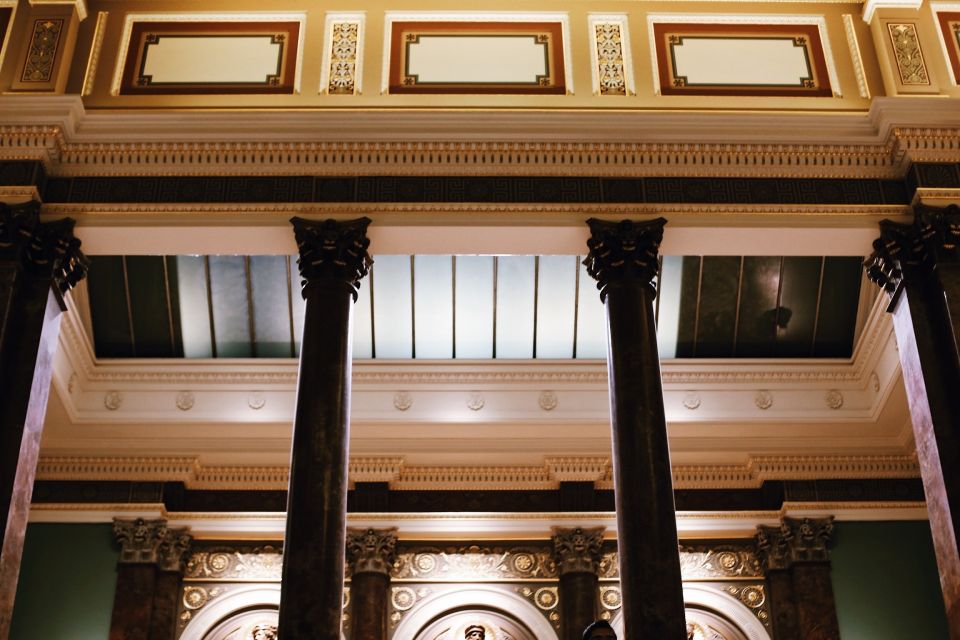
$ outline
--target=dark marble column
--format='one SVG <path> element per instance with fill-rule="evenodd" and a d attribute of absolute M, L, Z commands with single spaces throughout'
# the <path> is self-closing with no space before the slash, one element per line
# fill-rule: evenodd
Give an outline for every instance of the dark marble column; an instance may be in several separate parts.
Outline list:
<path fill-rule="evenodd" d="M 774 635 L 779 640 L 839 640 L 840 636 L 831 579 L 831 569 L 828 548 L 833 532 L 832 518 L 812 519 L 797 519 L 785 517 L 779 527 L 759 526 L 756 536 L 758 554 L 766 574 Z"/>
<path fill-rule="evenodd" d="M 114 534 L 122 549 L 117 570 L 117 580 L 109 640 L 168 640 L 173 637 L 176 627 L 177 600 L 181 584 L 184 556 L 190 545 L 191 537 L 185 528 L 168 528 L 166 520 L 114 520 Z"/>
<path fill-rule="evenodd" d="M 347 530 L 346 554 L 351 573 L 350 599 L 352 604 L 351 640 L 388 640 L 388 614 L 390 578 L 392 566 L 395 559 L 397 538 L 395 529 L 380 530 L 370 529 Z"/>
<path fill-rule="evenodd" d="M 39 205 L 33 202 L 12 207 L 0 203 L 0 519 L 0 638 L 6 638 L 9 632 L 40 444 L 59 332 L 60 314 L 65 308 L 62 295 L 84 277 L 87 263 L 80 250 L 80 242 L 73 235 L 74 220 L 66 219 L 49 223 L 39 222 Z"/>
<path fill-rule="evenodd" d="M 686 630 L 672 480 L 654 316 L 655 287 L 653 282 L 658 270 L 658 251 L 666 221 L 661 218 L 645 222 L 588 220 L 591 232 L 585 263 L 589 274 L 596 279 L 606 308 L 608 328 L 608 368 L 613 438 L 613 466 L 625 637 L 632 639 L 686 640 Z"/>
<path fill-rule="evenodd" d="M 885 220 L 880 223 L 881 238 L 874 242 L 874 252 L 865 264 L 869 278 L 884 289 L 892 297 L 887 311 L 892 311 L 904 381 L 909 405 L 948 621 L 952 640 L 960 640 L 960 549 L 957 536 L 960 529 L 960 365 L 957 346 L 960 329 L 960 262 L 957 248 L 960 241 L 960 208 L 953 206 L 943 209 L 917 206 L 913 224 L 900 224 Z"/>
<path fill-rule="evenodd" d="M 368 253 L 367 218 L 343 222 L 328 220 L 321 222 L 296 218 L 292 220 L 300 256 L 299 265 L 306 307 L 299 371 L 297 402 L 293 435 L 279 620 L 279 637 L 283 640 L 340 640 L 344 573 L 352 340 L 351 335 L 352 309 L 360 282 L 372 263 Z"/>
<path fill-rule="evenodd" d="M 603 527 L 585 529 L 579 528 L 554 528 L 553 543 L 553 555 L 559 575 L 559 589 L 561 632 L 561 640 L 580 640 L 585 628 L 597 619 L 598 572 L 603 540 Z"/>

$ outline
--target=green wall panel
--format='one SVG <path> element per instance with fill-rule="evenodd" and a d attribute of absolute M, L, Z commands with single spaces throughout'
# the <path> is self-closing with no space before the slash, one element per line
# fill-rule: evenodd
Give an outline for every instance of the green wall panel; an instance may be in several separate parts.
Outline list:
<path fill-rule="evenodd" d="M 842 522 L 837 524 L 834 547 L 831 553 L 833 582 L 842 640 L 943 640 L 948 637 L 947 627 L 929 526 L 927 522 L 883 522 L 861 523 Z"/>
<path fill-rule="evenodd" d="M 116 582 L 116 565 L 119 555 L 114 543 L 111 524 L 31 524 L 28 528 L 12 624 L 11 640 L 107 640 Z"/>

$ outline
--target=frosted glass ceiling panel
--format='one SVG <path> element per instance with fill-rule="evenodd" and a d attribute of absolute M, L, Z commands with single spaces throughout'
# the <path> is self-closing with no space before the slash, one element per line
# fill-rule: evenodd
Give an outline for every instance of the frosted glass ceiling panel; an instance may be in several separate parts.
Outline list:
<path fill-rule="evenodd" d="M 251 331 L 247 295 L 237 295 L 237 292 L 247 292 L 248 288 L 247 274 L 244 256 L 209 256 L 210 288 L 212 300 L 214 335 L 218 357 L 252 357 Z"/>
<path fill-rule="evenodd" d="M 452 257 L 448 255 L 415 256 L 414 263 L 414 280 L 415 354 L 416 358 L 448 359 L 453 357 L 453 274 Z"/>
<path fill-rule="evenodd" d="M 302 295 L 301 279 L 299 275 L 299 270 L 296 256 L 291 256 L 290 261 L 291 275 L 290 282 L 292 306 L 292 315 L 294 330 L 295 353 L 299 356 L 303 331 L 303 327 L 305 308 L 305 301 Z"/>
<path fill-rule="evenodd" d="M 291 304 L 287 270 L 288 263 L 286 256 L 250 256 L 249 263 L 253 312 L 254 320 L 256 356 L 261 357 L 292 357 L 291 315 L 290 310 Z"/>
<path fill-rule="evenodd" d="M 370 276 L 361 281 L 357 299 L 353 307 L 353 357 L 363 359 L 374 357 L 373 331 L 370 299 Z"/>
<path fill-rule="evenodd" d="M 658 285 L 658 311 L 657 330 L 658 350 L 661 358 L 675 358 L 679 333 L 681 290 L 684 257 L 680 256 L 663 256 L 660 278 Z"/>
<path fill-rule="evenodd" d="M 535 282 L 535 258 L 531 256 L 502 256 L 497 259 L 496 342 L 496 358 L 533 358 Z"/>
<path fill-rule="evenodd" d="M 491 358 L 493 354 L 494 265 L 494 258 L 489 256 L 457 256 L 455 262 L 455 292 L 456 298 L 455 321 L 455 358 Z"/>
<path fill-rule="evenodd" d="M 572 358 L 573 352 L 577 263 L 577 256 L 541 256 L 539 260 L 538 280 L 536 358 Z"/>
<path fill-rule="evenodd" d="M 606 324 L 604 307 L 600 299 L 596 281 L 587 274 L 586 267 L 580 263 L 579 270 L 579 293 L 577 323 L 576 358 L 606 358 Z"/>
<path fill-rule="evenodd" d="M 178 291 L 183 349 L 185 358 L 206 358 L 214 356 L 211 336 L 205 258 L 201 256 L 176 256 Z"/>
<path fill-rule="evenodd" d="M 376 336 L 376 357 L 381 358 L 412 358 L 412 319 L 411 256 L 377 256 L 373 270 L 373 313 Z"/>

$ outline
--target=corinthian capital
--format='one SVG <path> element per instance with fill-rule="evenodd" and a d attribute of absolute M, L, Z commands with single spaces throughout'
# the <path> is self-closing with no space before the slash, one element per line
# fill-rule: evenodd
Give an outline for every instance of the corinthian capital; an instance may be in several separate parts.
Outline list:
<path fill-rule="evenodd" d="M 156 564 L 162 571 L 182 571 L 185 552 L 189 549 L 192 539 L 186 528 L 169 528 L 165 519 L 148 520 L 138 518 L 134 520 L 114 519 L 113 529 L 115 537 L 121 546 L 120 564 Z"/>
<path fill-rule="evenodd" d="M 621 282 L 642 284 L 653 288 L 653 281 L 658 271 L 658 254 L 666 220 L 662 218 L 640 222 L 625 220 L 618 222 L 606 221 L 592 218 L 587 221 L 592 235 L 587 242 L 589 251 L 584 263 L 590 276 L 597 280 L 600 291 L 601 299 L 605 298 L 608 285 Z"/>
<path fill-rule="evenodd" d="M 786 569 L 796 563 L 807 562 L 825 562 L 829 560 L 828 548 L 834 531 L 833 517 L 821 518 L 806 518 L 800 519 L 784 517 L 779 527 L 758 525 L 756 536 L 758 555 L 766 570 Z"/>
<path fill-rule="evenodd" d="M 552 538 L 553 546 L 553 556 L 560 575 L 571 573 L 597 573 L 600 564 L 604 527 L 588 528 L 563 528 L 555 527 Z"/>
<path fill-rule="evenodd" d="M 361 573 L 380 573 L 389 575 L 395 559 L 397 538 L 395 528 L 381 530 L 371 529 L 348 529 L 346 543 L 347 560 L 354 575 Z"/>
<path fill-rule="evenodd" d="M 370 242 L 366 235 L 367 228 L 372 221 L 367 217 L 343 222 L 332 219 L 316 221 L 295 217 L 291 219 L 300 256 L 298 262 L 304 294 L 311 284 L 320 279 L 333 279 L 340 280 L 353 287 L 355 300 L 360 284 L 360 280 L 366 276 L 373 262 L 367 250 Z"/>
<path fill-rule="evenodd" d="M 957 259 L 960 242 L 960 208 L 956 205 L 940 208 L 918 205 L 914 210 L 914 221 L 906 224 L 886 220 L 880 221 L 880 237 L 872 243 L 874 251 L 864 264 L 868 278 L 895 299 L 903 283 L 926 277 L 933 273 L 938 262 Z"/>
<path fill-rule="evenodd" d="M 80 250 L 80 242 L 73 234 L 75 221 L 69 218 L 47 223 L 40 222 L 39 213 L 40 205 L 36 202 L 29 202 L 20 205 L 10 206 L 0 203 L 0 258 L 19 261 L 28 272 L 38 276 L 51 278 L 61 293 L 66 292 L 86 276 L 89 262 Z"/>

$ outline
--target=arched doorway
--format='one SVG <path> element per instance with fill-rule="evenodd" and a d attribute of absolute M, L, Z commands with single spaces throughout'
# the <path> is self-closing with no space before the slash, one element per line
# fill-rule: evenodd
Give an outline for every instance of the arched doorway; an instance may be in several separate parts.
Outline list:
<path fill-rule="evenodd" d="M 417 635 L 413 640 L 466 640 L 466 631 L 472 627 L 479 626 L 483 628 L 482 640 L 538 640 L 528 628 L 511 616 L 498 611 L 479 609 L 472 609 L 444 615 L 439 619 L 430 624 Z"/>

